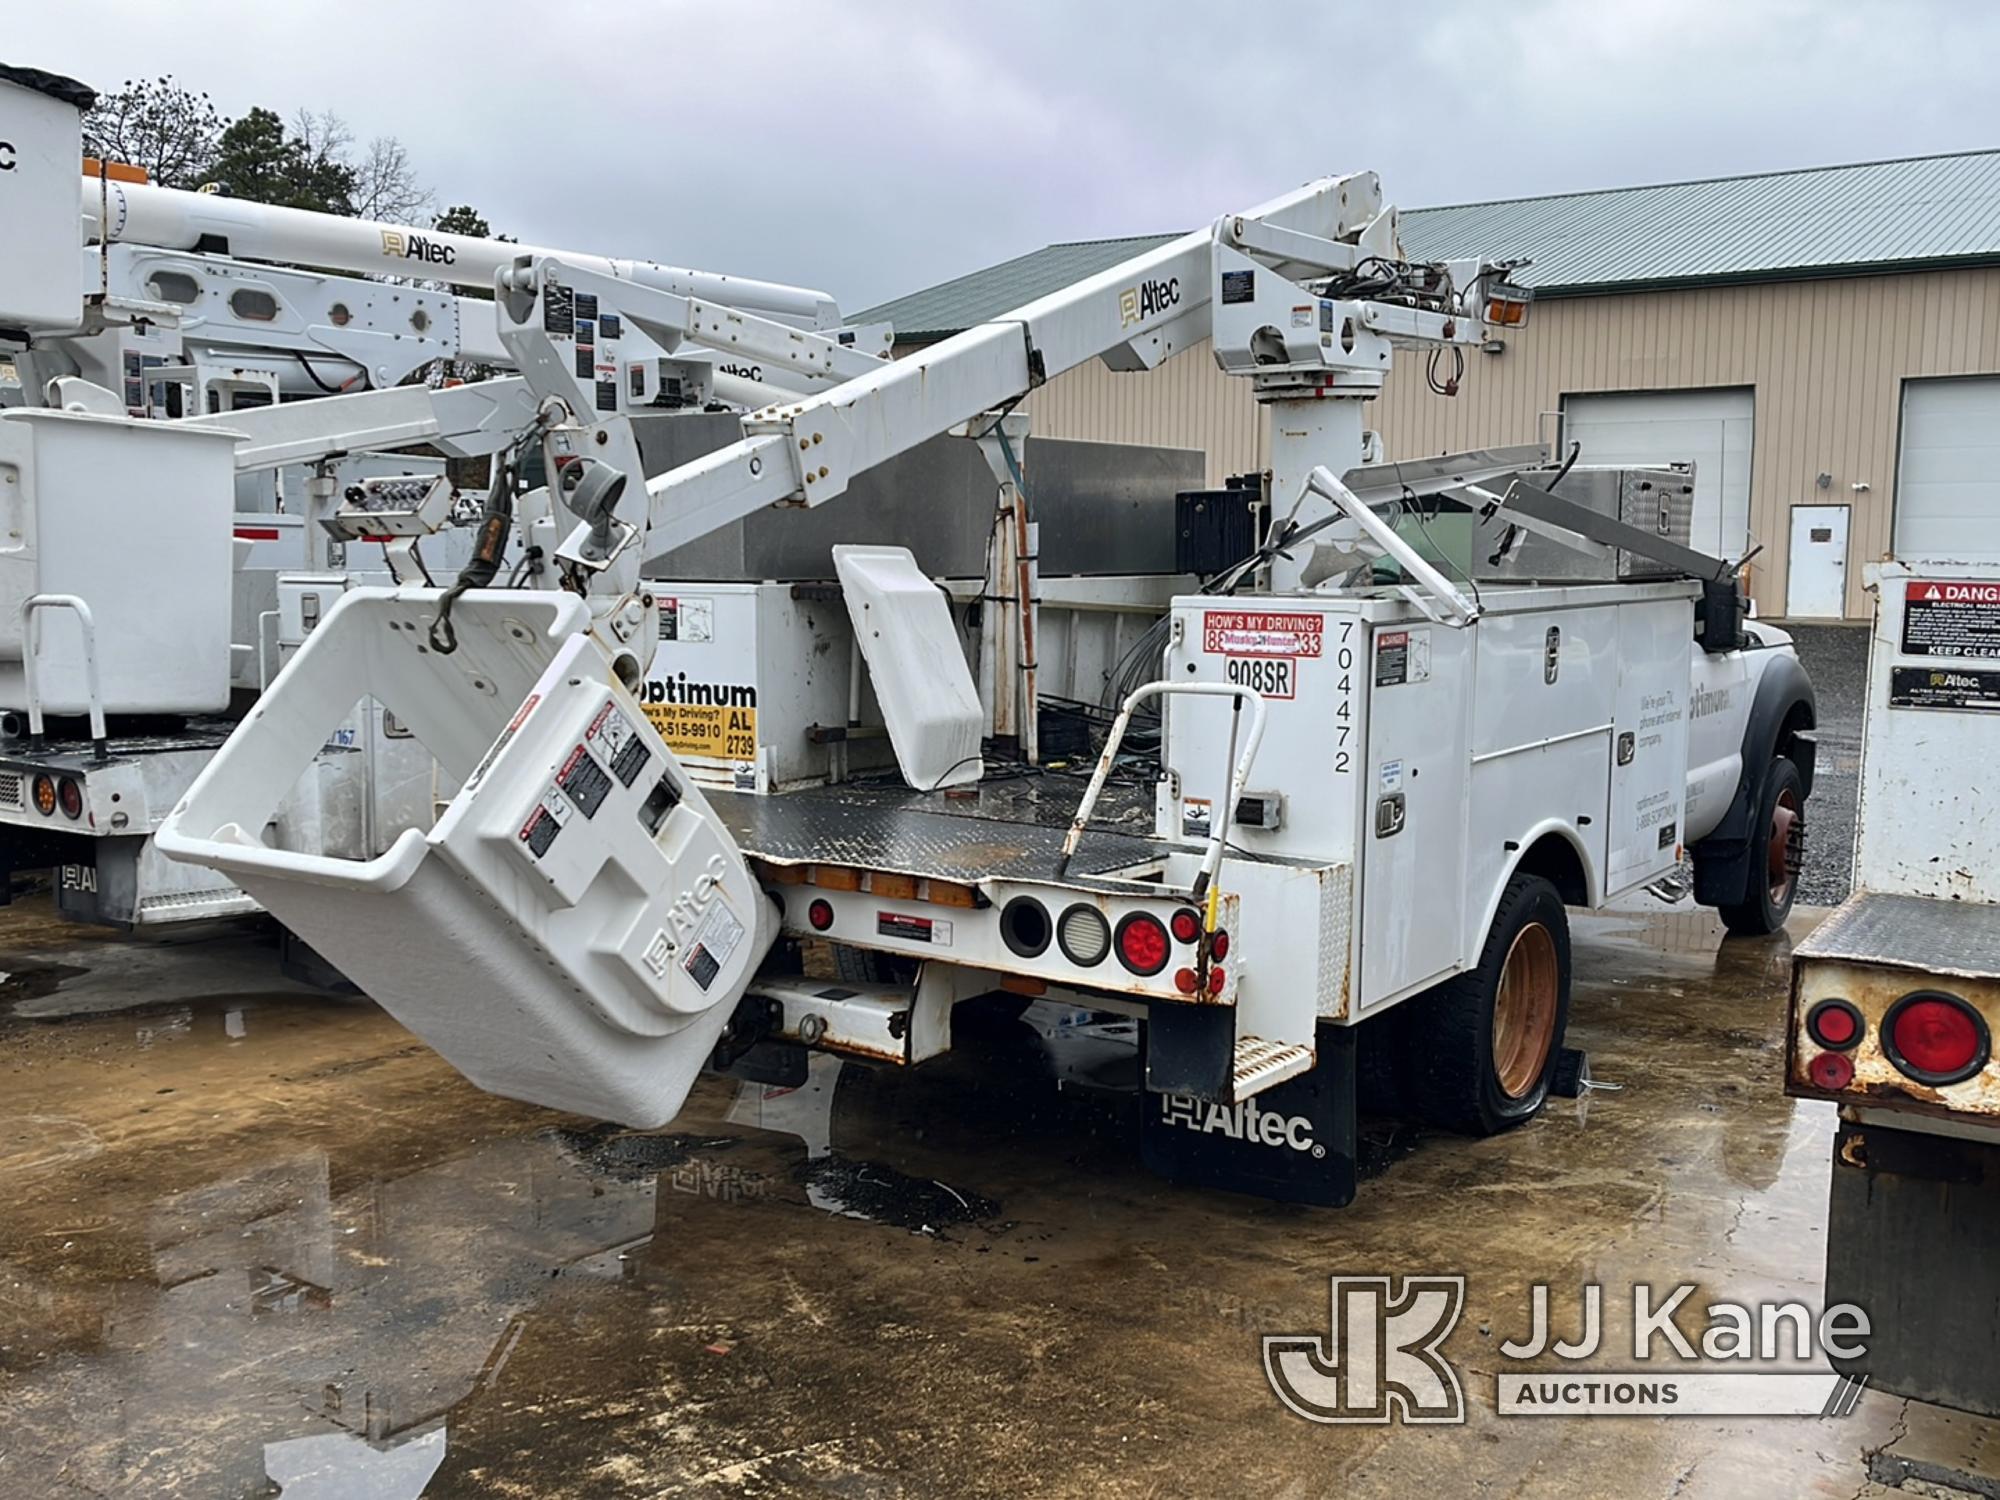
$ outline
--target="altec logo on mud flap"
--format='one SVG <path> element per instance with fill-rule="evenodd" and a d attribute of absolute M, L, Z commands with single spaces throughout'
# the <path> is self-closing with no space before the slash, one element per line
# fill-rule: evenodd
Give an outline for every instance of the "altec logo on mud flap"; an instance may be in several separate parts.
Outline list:
<path fill-rule="evenodd" d="M 1229 1106 L 1215 1105 L 1184 1096 L 1162 1095 L 1162 1122 L 1202 1135 L 1220 1135 L 1239 1142 L 1286 1148 L 1318 1158 L 1325 1157 L 1325 1147 L 1313 1141 L 1311 1120 L 1304 1116 L 1288 1116 L 1260 1110 L 1254 1098 Z"/>
<path fill-rule="evenodd" d="M 420 234 L 408 234 L 394 230 L 383 230 L 382 235 L 384 256 L 417 260 L 430 264 L 454 264 L 456 256 L 455 247 L 431 240 Z"/>

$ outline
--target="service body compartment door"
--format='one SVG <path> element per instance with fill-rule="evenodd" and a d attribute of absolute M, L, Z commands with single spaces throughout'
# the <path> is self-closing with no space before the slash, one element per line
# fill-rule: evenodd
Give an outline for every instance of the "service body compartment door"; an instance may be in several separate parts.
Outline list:
<path fill-rule="evenodd" d="M 1681 599 L 1622 604 L 1618 610 L 1617 681 L 1614 700 L 1606 897 L 1669 873 L 1677 866 L 1684 841 L 1683 809 L 1687 780 L 1692 619 L 1689 604 Z"/>
<path fill-rule="evenodd" d="M 1468 772 L 1471 633 L 1421 620 L 1374 624 L 1364 666 L 1368 694 L 1365 817 L 1361 838 L 1360 1010 L 1370 1007 L 1454 971 L 1463 957 L 1466 891 L 1464 879 Z"/>

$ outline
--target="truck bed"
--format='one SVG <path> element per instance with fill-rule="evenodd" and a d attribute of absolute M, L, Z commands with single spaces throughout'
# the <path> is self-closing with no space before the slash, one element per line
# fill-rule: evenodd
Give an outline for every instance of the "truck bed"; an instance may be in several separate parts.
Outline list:
<path fill-rule="evenodd" d="M 1053 880 L 1061 846 L 1086 782 L 1083 777 L 1043 773 L 988 780 L 969 797 L 917 792 L 900 785 L 857 783 L 807 788 L 774 795 L 711 791 L 705 794 L 741 848 L 753 858 L 777 865 L 828 864 L 967 883 L 993 879 Z M 1164 858 L 1172 846 L 1152 836 L 1152 787 L 1116 783 L 1108 786 L 1065 879 L 1070 882 Z"/>
<path fill-rule="evenodd" d="M 1887 965 L 1972 978 L 2000 979 L 2000 906 L 1905 895 L 1859 892 L 1834 911 L 1796 950 L 1795 958 Z"/>
<path fill-rule="evenodd" d="M 195 718 L 178 729 L 153 732 L 123 733 L 113 732 L 107 740 L 108 756 L 113 760 L 178 753 L 191 750 L 212 751 L 220 747 L 237 725 L 233 720 L 218 718 Z M 104 765 L 95 758 L 88 736 L 49 736 L 40 752 L 32 749 L 26 735 L 0 741 L 0 764 L 16 764 L 54 772 L 84 773 Z"/>

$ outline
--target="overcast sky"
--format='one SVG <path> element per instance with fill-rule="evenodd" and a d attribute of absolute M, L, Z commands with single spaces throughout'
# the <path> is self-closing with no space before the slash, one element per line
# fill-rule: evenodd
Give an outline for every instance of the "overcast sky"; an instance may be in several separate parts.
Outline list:
<path fill-rule="evenodd" d="M 1183 230 L 1322 174 L 1375 168 L 1393 202 L 1409 207 L 2000 146 L 2000 6 L 1977 0 L 1812 5 L 1776 0 L 1441 0 L 1426 4 L 1087 3 L 1083 0 L 627 3 L 598 0 L 344 0 L 324 4 L 12 0 L 0 42 L 0 61 L 64 72 L 100 88 L 165 71 L 212 94 L 222 111 L 334 109 L 361 135 L 400 136 L 442 203 L 471 202 L 499 229 L 540 245 L 648 258 L 822 287 L 852 311 L 1058 240 Z M 1720 226 L 1661 224 L 1662 235 L 1701 235 Z"/>

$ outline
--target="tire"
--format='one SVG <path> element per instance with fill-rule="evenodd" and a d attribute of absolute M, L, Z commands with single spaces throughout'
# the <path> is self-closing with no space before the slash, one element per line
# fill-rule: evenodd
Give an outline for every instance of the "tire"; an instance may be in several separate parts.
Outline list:
<path fill-rule="evenodd" d="M 900 956 L 838 943 L 830 944 L 838 978 L 850 982 L 880 984 L 913 982 L 917 969 L 917 961 Z"/>
<path fill-rule="evenodd" d="M 1356 1031 L 1356 1065 L 1357 1107 L 1361 1114 L 1374 1117 L 1395 1116 L 1405 1113 L 1405 1093 L 1398 1061 L 1401 1038 L 1397 1011 L 1363 1021 Z"/>
<path fill-rule="evenodd" d="M 1759 794 L 1757 821 L 1753 826 L 1762 833 L 1753 844 L 1748 875 L 1750 888 L 1741 902 L 1719 906 L 1718 911 L 1729 933 L 1739 936 L 1766 936 L 1782 930 L 1794 904 L 1805 829 L 1805 794 L 1801 774 L 1791 760 L 1780 755 L 1769 762 Z"/>
<path fill-rule="evenodd" d="M 1405 1005 L 1404 1036 L 1409 1102 L 1425 1122 L 1466 1135 L 1489 1136 L 1522 1124 L 1542 1109 L 1561 1050 L 1570 998 L 1571 951 L 1566 909 L 1554 885 L 1540 876 L 1516 873 L 1503 892 L 1476 965 Z"/>

